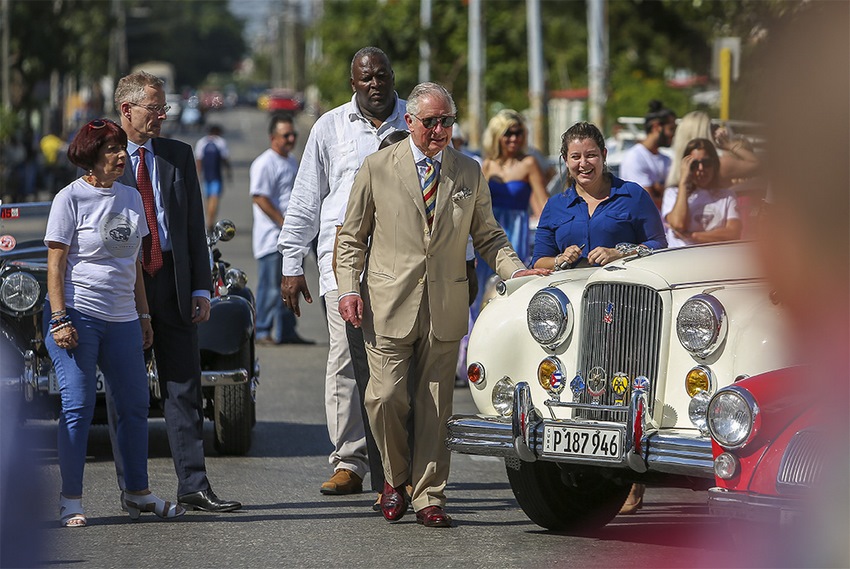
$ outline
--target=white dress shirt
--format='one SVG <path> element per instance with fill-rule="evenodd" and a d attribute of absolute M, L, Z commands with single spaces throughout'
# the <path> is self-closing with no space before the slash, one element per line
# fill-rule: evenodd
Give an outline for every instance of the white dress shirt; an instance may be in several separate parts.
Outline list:
<path fill-rule="evenodd" d="M 319 234 L 317 252 L 320 277 L 320 296 L 338 288 L 332 266 L 332 256 L 335 239 L 335 227 L 341 211 L 347 204 L 354 178 L 366 156 L 378 150 L 381 141 L 391 130 L 408 130 L 405 122 L 406 102 L 396 97 L 396 104 L 392 114 L 377 129 L 358 109 L 355 94 L 351 101 L 332 110 L 321 116 L 314 125 L 308 138 L 278 241 L 278 248 L 283 258 L 282 274 L 288 276 L 303 275 L 303 260 L 309 252 L 312 240 Z"/>

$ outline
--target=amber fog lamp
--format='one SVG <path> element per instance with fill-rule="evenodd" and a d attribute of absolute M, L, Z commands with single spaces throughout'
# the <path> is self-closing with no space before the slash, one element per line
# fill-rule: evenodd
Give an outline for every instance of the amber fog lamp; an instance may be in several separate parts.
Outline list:
<path fill-rule="evenodd" d="M 539 384 L 546 390 L 555 394 L 559 394 L 564 390 L 565 384 L 562 366 L 557 358 L 550 357 L 545 359 L 538 365 L 537 375 Z"/>
<path fill-rule="evenodd" d="M 483 366 L 479 363 L 476 362 L 469 365 L 467 371 L 467 377 L 470 383 L 477 385 L 482 384 L 485 378 L 485 374 Z"/>
<path fill-rule="evenodd" d="M 686 391 L 691 398 L 701 391 L 711 394 L 714 388 L 713 375 L 710 369 L 704 366 L 696 366 L 689 371 L 685 379 L 685 385 Z"/>

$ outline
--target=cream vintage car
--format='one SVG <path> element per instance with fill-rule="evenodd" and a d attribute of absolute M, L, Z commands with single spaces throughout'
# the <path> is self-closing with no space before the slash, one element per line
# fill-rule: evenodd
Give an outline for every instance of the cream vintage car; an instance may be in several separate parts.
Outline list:
<path fill-rule="evenodd" d="M 633 255 L 604 267 L 559 270 L 546 277 L 525 277 L 498 283 L 497 294 L 483 309 L 470 336 L 467 362 L 469 386 L 479 414 L 450 417 L 447 444 L 453 452 L 504 457 L 511 489 L 523 510 L 536 524 L 552 530 L 583 531 L 606 524 L 619 512 L 633 482 L 706 489 L 714 484 L 711 439 L 706 428 L 706 408 L 712 393 L 736 380 L 788 365 L 780 308 L 759 276 L 747 242 L 734 242 L 655 251 L 631 247 Z"/>

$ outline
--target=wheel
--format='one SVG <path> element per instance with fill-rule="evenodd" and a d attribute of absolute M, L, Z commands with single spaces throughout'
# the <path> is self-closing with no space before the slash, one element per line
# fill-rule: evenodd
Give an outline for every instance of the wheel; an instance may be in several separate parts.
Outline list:
<path fill-rule="evenodd" d="M 214 445 L 219 454 L 244 455 L 249 451 L 252 440 L 252 430 L 254 422 L 255 404 L 252 397 L 250 383 L 236 385 L 218 386 L 214 388 L 214 408 L 213 412 L 214 432 Z M 245 368 L 251 375 L 252 371 L 250 346 L 246 343 L 236 354 L 216 358 L 216 367 L 223 370 L 228 369 Z"/>
<path fill-rule="evenodd" d="M 550 462 L 527 462 L 509 458 L 506 462 L 507 475 L 514 495 L 524 513 L 535 523 L 550 530 L 581 533 L 604 526 L 615 517 L 628 495 L 631 484 L 609 479 L 590 469 L 582 469 L 570 466 L 563 466 Z"/>

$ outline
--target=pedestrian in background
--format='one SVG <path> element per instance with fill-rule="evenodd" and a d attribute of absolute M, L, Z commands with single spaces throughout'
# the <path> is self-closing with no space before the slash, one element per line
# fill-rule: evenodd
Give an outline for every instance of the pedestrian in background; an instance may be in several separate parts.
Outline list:
<path fill-rule="evenodd" d="M 348 323 L 363 330 L 369 362 L 370 378 L 366 393 L 366 407 L 383 462 L 385 482 L 381 500 L 382 513 L 389 522 L 400 519 L 408 508 L 405 484 L 413 484 L 412 502 L 417 522 L 427 527 L 449 527 L 453 521 L 444 511 L 450 454 L 445 444 L 447 420 L 451 414 L 459 341 L 467 331 L 469 291 L 466 280 L 466 249 L 469 235 L 486 261 L 494 266 L 502 278 L 546 273 L 550 270 L 526 270 L 493 215 L 486 182 L 477 162 L 448 146 L 457 110 L 449 92 L 436 83 L 423 83 L 412 89 L 404 119 L 410 131 L 409 142 L 401 142 L 366 158 L 354 181 L 338 245 L 339 315 Z M 414 444 L 410 449 L 407 420 L 413 410 Z"/>
<path fill-rule="evenodd" d="M 208 134 L 197 141 L 195 148 L 195 156 L 198 170 L 203 181 L 204 191 L 206 198 L 206 224 L 208 233 L 212 229 L 216 221 L 220 198 L 223 193 L 223 170 L 227 169 L 228 177 L 232 182 L 232 173 L 229 150 L 226 142 L 222 135 L 222 128 L 217 125 L 211 125 L 208 130 Z"/>
<path fill-rule="evenodd" d="M 253 254 L 258 263 L 258 280 L 256 290 L 256 307 L 255 342 L 260 345 L 277 344 L 313 344 L 314 342 L 301 338 L 296 331 L 296 317 L 280 298 L 279 289 L 282 272 L 282 258 L 277 249 L 277 242 L 284 220 L 298 168 L 297 158 L 292 154 L 297 137 L 292 117 L 285 115 L 273 115 L 269 125 L 270 147 L 253 161 L 250 168 L 250 188 L 253 216 L 252 244 Z"/>
<path fill-rule="evenodd" d="M 56 372 L 62 402 L 58 430 L 58 450 L 62 485 L 59 508 L 60 523 L 65 527 L 81 527 L 88 524 L 82 505 L 83 478 L 89 429 L 94 414 L 98 366 L 114 397 L 115 433 L 123 466 L 121 503 L 134 520 L 143 512 L 153 512 L 162 519 L 182 516 L 186 510 L 151 493 L 148 487 L 148 415 L 149 397 L 144 352 L 154 341 L 138 252 L 149 233 L 140 192 L 117 181 L 127 165 L 127 135 L 116 123 L 100 118 L 83 126 L 68 150 L 69 160 L 87 173 L 60 191 L 51 204 L 44 241 L 48 248 L 48 298 L 44 309 L 45 342 Z"/>
<path fill-rule="evenodd" d="M 676 114 L 671 110 L 664 107 L 660 101 L 652 100 L 649 104 L 649 110 L 646 116 L 644 125 L 646 137 L 625 152 L 620 168 L 619 174 L 621 179 L 639 184 L 649 193 L 659 210 L 661 206 L 666 180 L 671 167 L 671 159 L 660 152 L 660 149 L 671 145 L 676 129 Z"/>
<path fill-rule="evenodd" d="M 207 478 L 203 446 L 203 405 L 197 324 L 209 320 L 211 285 L 211 269 L 205 231 L 202 199 L 192 147 L 182 142 L 159 137 L 168 110 L 162 79 L 140 70 L 120 79 L 114 94 L 115 107 L 128 138 L 127 149 L 130 161 L 118 181 L 141 192 L 150 236 L 143 244 L 144 281 L 154 334 L 153 350 L 156 358 L 168 437 L 178 481 L 178 502 L 186 508 L 214 512 L 228 512 L 242 507 L 240 502 L 220 500 L 213 491 Z M 114 394 L 107 390 L 110 432 L 114 455 L 118 456 L 120 447 L 114 435 Z M 120 485 L 123 465 L 116 459 Z"/>
<path fill-rule="evenodd" d="M 404 118 L 406 106 L 394 91 L 394 73 L 386 53 L 375 47 L 366 47 L 358 51 L 352 59 L 350 81 L 354 94 L 350 101 L 322 115 L 315 124 L 308 138 L 278 244 L 283 260 L 282 299 L 300 317 L 299 297 L 303 295 L 306 302 L 311 303 L 312 298 L 304 276 L 303 262 L 318 232 L 317 258 L 320 276 L 320 295 L 324 298 L 330 341 L 326 376 L 325 399 L 328 430 L 333 447 L 329 460 L 334 469 L 334 475 L 320 487 L 323 494 L 349 494 L 362 491 L 362 481 L 368 469 L 364 427 L 357 388 L 344 323 L 338 312 L 338 289 L 332 265 L 333 250 L 339 213 L 347 202 L 354 177 L 366 156 L 376 151 L 383 137 L 393 130 L 408 130 Z"/>

